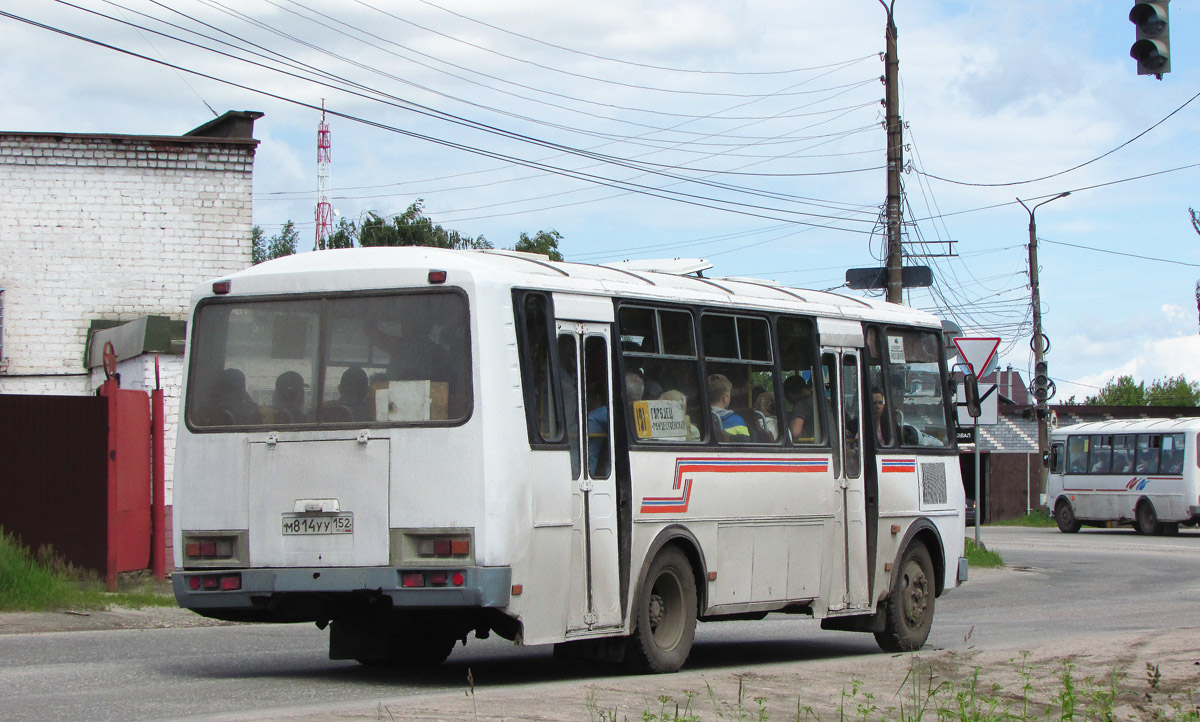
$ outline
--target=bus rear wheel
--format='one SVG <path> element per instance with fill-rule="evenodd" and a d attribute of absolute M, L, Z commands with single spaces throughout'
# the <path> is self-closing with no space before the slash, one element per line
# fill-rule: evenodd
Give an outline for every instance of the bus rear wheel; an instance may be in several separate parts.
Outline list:
<path fill-rule="evenodd" d="M 633 634 L 628 640 L 625 658 L 626 663 L 633 671 L 659 673 L 678 671 L 686 661 L 693 643 L 697 618 L 697 595 L 695 579 L 688 558 L 676 547 L 670 546 L 663 549 L 655 558 L 648 571 L 636 602 Z"/>
<path fill-rule="evenodd" d="M 884 604 L 885 622 L 884 630 L 874 634 L 880 648 L 888 652 L 902 652 L 918 650 L 927 640 L 933 621 L 936 591 L 933 567 L 928 551 L 923 544 L 915 543 L 906 550 L 894 580 L 893 589 Z"/>
<path fill-rule="evenodd" d="M 1076 517 L 1070 503 L 1065 500 L 1060 500 L 1057 505 L 1055 511 L 1055 519 L 1060 532 L 1065 533 L 1077 533 L 1083 524 Z"/>
<path fill-rule="evenodd" d="M 1157 515 L 1152 503 L 1147 500 L 1143 500 L 1138 506 L 1136 512 L 1136 524 L 1141 534 L 1148 535 L 1160 535 L 1163 531 L 1162 526 L 1158 521 Z"/>

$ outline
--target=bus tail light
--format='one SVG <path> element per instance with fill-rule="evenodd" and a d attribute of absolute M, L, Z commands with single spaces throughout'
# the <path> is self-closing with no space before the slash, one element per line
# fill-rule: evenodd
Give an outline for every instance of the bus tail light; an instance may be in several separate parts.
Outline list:
<path fill-rule="evenodd" d="M 245 566 L 247 533 L 243 531 L 201 532 L 185 532 L 182 537 L 184 568 L 195 567 L 219 567 L 224 568 Z"/>
<path fill-rule="evenodd" d="M 435 528 L 390 529 L 389 551 L 390 565 L 398 569 L 440 567 L 451 573 L 452 569 L 475 565 L 477 550 L 474 541 L 474 529 L 467 527 L 447 527 Z"/>
<path fill-rule="evenodd" d="M 193 575 L 188 578 L 188 587 L 194 591 L 237 591 L 241 589 L 241 573 L 217 574 Z"/>
<path fill-rule="evenodd" d="M 466 574 L 462 571 L 455 571 L 451 572 L 436 570 L 432 571 L 400 571 L 401 587 L 410 589 L 432 587 L 445 587 L 449 586 L 460 587 L 466 583 Z"/>
<path fill-rule="evenodd" d="M 437 558 L 466 557 L 470 555 L 470 537 L 465 535 L 461 536 L 451 536 L 425 537 L 418 540 L 416 545 L 417 555 L 421 558 Z"/>

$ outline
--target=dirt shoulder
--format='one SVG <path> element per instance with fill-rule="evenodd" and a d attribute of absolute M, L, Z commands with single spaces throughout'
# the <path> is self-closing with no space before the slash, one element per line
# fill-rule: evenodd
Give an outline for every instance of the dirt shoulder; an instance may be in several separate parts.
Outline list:
<path fill-rule="evenodd" d="M 360 720 L 463 721 L 685 719 L 684 710 L 699 720 L 738 719 L 809 720 L 846 719 L 887 719 L 916 718 L 941 719 L 940 709 L 956 720 L 973 704 L 978 711 L 1009 709 L 1016 719 L 1058 718 L 1064 702 L 1075 705 L 1075 719 L 1103 719 L 1107 708 L 1114 719 L 1170 719 L 1196 708 L 1190 694 L 1200 688 L 1200 627 L 1140 634 L 1104 635 L 1062 643 L 1035 645 L 1023 650 L 966 651 L 924 650 L 917 654 L 886 655 L 765 665 L 744 669 L 685 671 L 671 675 L 606 677 L 589 682 L 576 681 L 492 687 L 477 679 L 473 692 L 465 682 L 461 691 L 382 700 L 366 705 L 320 710 L 273 711 L 269 718 L 314 722 Z M 1069 692 L 1065 692 L 1064 673 L 1070 676 Z"/>
<path fill-rule="evenodd" d="M 213 626 L 221 625 L 226 623 L 200 616 L 189 610 L 173 607 L 146 607 L 137 609 L 113 608 L 106 610 L 0 613 L 0 634 L 12 634 L 159 628 Z"/>

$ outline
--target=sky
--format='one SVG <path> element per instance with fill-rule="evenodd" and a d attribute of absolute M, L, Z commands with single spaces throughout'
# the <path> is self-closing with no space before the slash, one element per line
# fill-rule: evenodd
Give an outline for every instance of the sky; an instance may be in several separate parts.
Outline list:
<path fill-rule="evenodd" d="M 323 102 L 332 136 L 331 200 L 338 218 L 397 214 L 418 200 L 436 224 L 510 248 L 522 234 L 555 229 L 567 260 L 599 263 L 646 258 L 708 258 L 711 276 L 753 276 L 820 291 L 842 287 L 846 269 L 883 265 L 882 209 L 886 198 L 883 66 L 885 10 L 880 0 L 845 0 L 835 4 L 790 0 L 678 0 L 565 3 L 546 0 L 74 0 L 0 0 L 1 131 L 179 135 L 228 110 L 257 110 L 254 221 L 271 236 L 289 219 L 299 227 L 301 250 L 312 248 L 317 185 L 316 134 Z M 1128 3 L 1109 0 L 895 0 L 904 142 L 906 264 L 932 266 L 934 287 L 906 291 L 905 303 L 956 321 L 968 336 L 1001 337 L 999 361 L 1032 378 L 1028 213 L 1016 200 L 1035 206 L 1043 326 L 1057 402 L 1087 397 L 1118 374 L 1145 381 L 1180 375 L 1200 381 L 1200 240 L 1187 211 L 1200 206 L 1200 18 L 1196 3 L 1177 0 L 1170 6 L 1171 70 L 1162 80 L 1136 74 Z"/>

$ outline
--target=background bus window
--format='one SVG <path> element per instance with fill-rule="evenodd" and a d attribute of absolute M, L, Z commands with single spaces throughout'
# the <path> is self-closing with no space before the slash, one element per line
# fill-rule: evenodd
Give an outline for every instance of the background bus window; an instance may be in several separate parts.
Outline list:
<path fill-rule="evenodd" d="M 1182 474 L 1184 462 L 1184 434 L 1163 434 L 1162 439 L 1162 453 L 1160 463 L 1159 473 L 1166 474 Z"/>
<path fill-rule="evenodd" d="M 792 444 L 821 444 L 825 441 L 818 408 L 818 399 L 813 386 L 817 366 L 812 322 L 808 319 L 785 317 L 778 320 L 777 325 L 782 373 L 782 390 L 783 404 L 780 410 L 781 422 Z"/>
<path fill-rule="evenodd" d="M 1113 437 L 1113 443 L 1111 473 L 1117 474 L 1132 473 L 1134 468 L 1135 444 L 1135 437 L 1131 435 L 1118 435 Z"/>
<path fill-rule="evenodd" d="M 1152 434 L 1139 434 L 1137 438 L 1137 444 L 1135 468 L 1135 473 L 1142 474 L 1156 474 L 1159 470 L 1160 455 L 1162 443 L 1162 435 Z"/>
<path fill-rule="evenodd" d="M 779 418 L 774 360 L 768 322 L 763 318 L 717 314 L 703 314 L 701 322 L 702 341 L 710 395 L 709 402 L 715 425 L 725 429 L 729 438 L 718 440 L 742 443 L 776 443 L 780 437 L 781 424 Z M 714 377 L 727 378 L 731 387 L 728 402 L 716 397 L 712 393 Z"/>
<path fill-rule="evenodd" d="M 1092 438 L 1091 448 L 1089 454 L 1089 462 L 1088 471 L 1092 474 L 1106 474 L 1110 473 L 1111 467 L 1112 446 L 1113 436 L 1097 436 Z"/>
<path fill-rule="evenodd" d="M 1076 435 L 1068 437 L 1067 462 L 1067 474 L 1083 474 L 1087 473 L 1089 442 L 1089 437 Z"/>
<path fill-rule="evenodd" d="M 621 350 L 625 372 L 637 375 L 642 381 L 642 399 L 629 402 L 626 415 L 630 436 L 639 442 L 690 443 L 701 442 L 704 414 L 699 383 L 699 361 L 697 356 L 692 316 L 690 312 L 672 309 L 623 306 L 618 315 Z M 651 423 L 650 416 L 670 421 L 662 424 Z"/>

